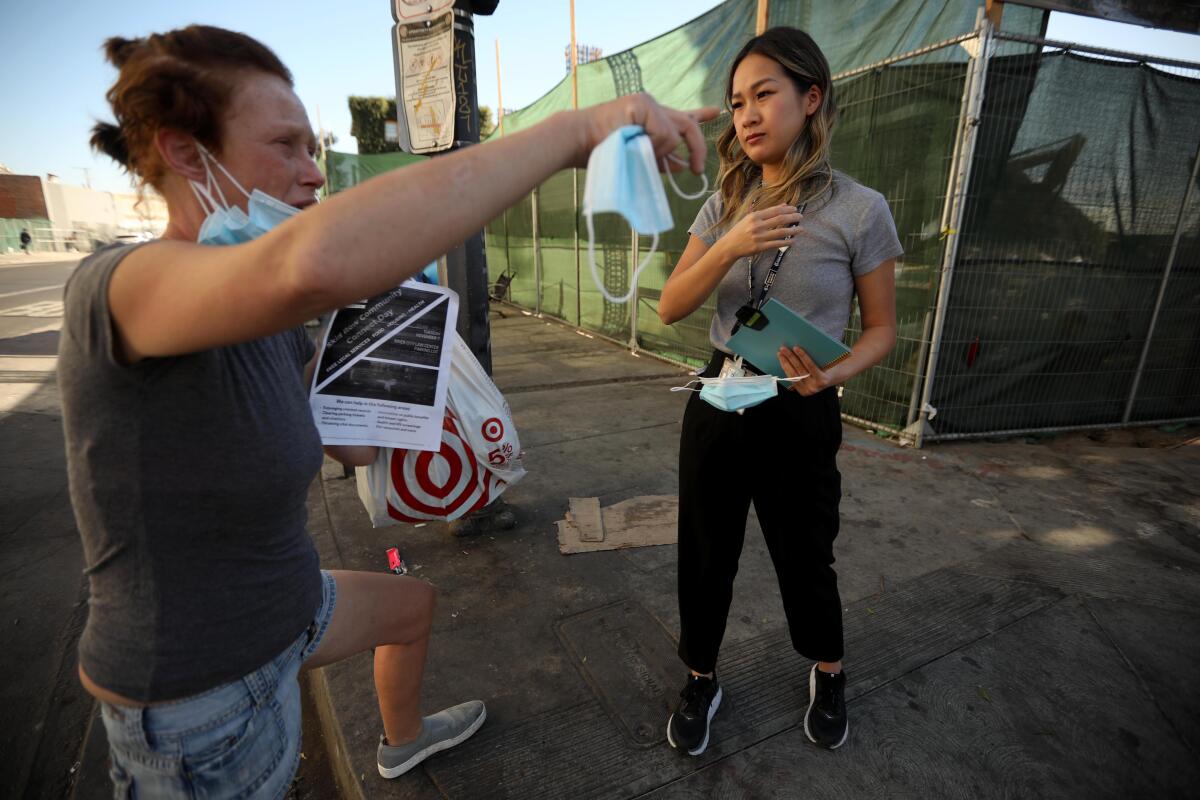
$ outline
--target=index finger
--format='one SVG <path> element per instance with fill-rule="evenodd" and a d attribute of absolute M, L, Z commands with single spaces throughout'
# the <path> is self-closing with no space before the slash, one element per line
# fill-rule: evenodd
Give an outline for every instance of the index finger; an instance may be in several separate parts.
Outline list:
<path fill-rule="evenodd" d="M 686 142 L 691 155 L 691 169 L 696 174 L 701 174 L 704 170 L 706 150 L 706 145 L 703 134 L 698 124 L 713 119 L 720 113 L 718 108 L 707 106 L 683 114 L 686 121 L 685 126 L 681 131 Z"/>
<path fill-rule="evenodd" d="M 797 208 L 793 206 L 785 204 L 775 206 L 765 209 L 760 213 L 760 218 L 766 220 L 785 214 L 793 214 L 797 213 Z"/>

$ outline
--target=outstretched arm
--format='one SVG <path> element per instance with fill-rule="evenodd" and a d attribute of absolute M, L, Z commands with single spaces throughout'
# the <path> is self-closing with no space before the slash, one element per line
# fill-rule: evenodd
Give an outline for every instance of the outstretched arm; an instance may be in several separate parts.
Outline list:
<path fill-rule="evenodd" d="M 591 149 L 617 127 L 634 122 L 645 127 L 659 159 L 686 140 L 694 172 L 702 169 L 705 146 L 697 122 L 714 116 L 715 108 L 689 114 L 663 108 L 646 95 L 634 95 L 581 111 L 561 113 L 525 131 L 378 177 L 302 212 L 262 237 L 243 245 L 216 247 L 166 240 L 133 250 L 115 271 L 109 289 L 110 311 L 128 364 L 146 357 L 183 354 L 274 334 L 329 310 L 393 287 L 468 237 L 559 169 L 585 165 Z"/>

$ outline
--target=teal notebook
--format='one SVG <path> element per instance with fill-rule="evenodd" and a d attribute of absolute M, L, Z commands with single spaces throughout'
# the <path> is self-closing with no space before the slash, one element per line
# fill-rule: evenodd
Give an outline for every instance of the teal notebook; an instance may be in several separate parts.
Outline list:
<path fill-rule="evenodd" d="M 848 356 L 851 351 L 846 345 L 822 331 L 803 317 L 776 300 L 771 298 L 746 324 L 741 325 L 727 343 L 728 348 L 766 374 L 786 377 L 777 357 L 780 347 L 801 347 L 824 370 Z"/>

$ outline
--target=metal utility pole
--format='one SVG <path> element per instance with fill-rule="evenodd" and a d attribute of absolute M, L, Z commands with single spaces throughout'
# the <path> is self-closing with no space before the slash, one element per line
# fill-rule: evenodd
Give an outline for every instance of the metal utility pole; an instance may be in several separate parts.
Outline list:
<path fill-rule="evenodd" d="M 472 235 L 461 245 L 446 254 L 446 271 L 448 286 L 459 294 L 460 302 L 457 329 L 487 373 L 492 373 L 489 312 L 489 283 L 482 230 Z M 450 152 L 478 143 L 480 139 L 473 18 L 473 11 L 489 14 L 495 9 L 496 2 L 456 0 L 453 7 L 454 21 L 453 78 L 456 97 L 454 142 Z"/>

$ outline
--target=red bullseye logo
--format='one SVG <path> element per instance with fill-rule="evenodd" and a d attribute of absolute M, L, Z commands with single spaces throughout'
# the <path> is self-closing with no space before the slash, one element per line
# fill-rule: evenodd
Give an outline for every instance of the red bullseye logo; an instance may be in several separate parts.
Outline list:
<path fill-rule="evenodd" d="M 393 450 L 390 466 L 390 490 L 388 494 L 388 514 L 394 518 L 405 522 L 432 519 L 454 519 L 484 506 L 503 483 L 480 466 L 458 427 L 456 414 L 448 410 L 444 419 L 441 448 L 438 452 Z M 503 431 L 503 427 L 499 420 L 489 420 L 484 426 L 485 437 L 492 421 Z"/>
<path fill-rule="evenodd" d="M 493 443 L 498 442 L 504 435 L 505 430 L 502 421 L 498 418 L 493 417 L 486 420 L 481 427 L 481 432 L 486 441 Z"/>

